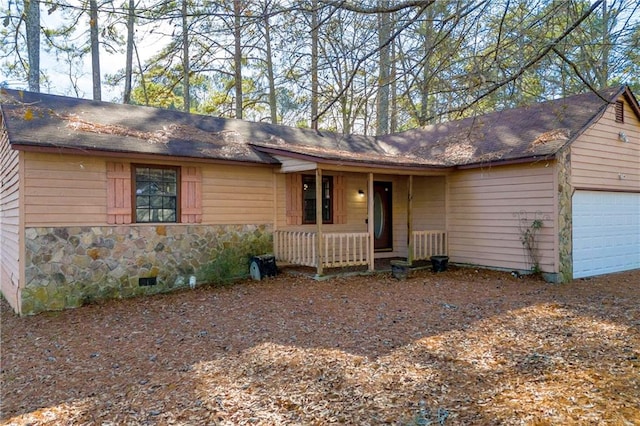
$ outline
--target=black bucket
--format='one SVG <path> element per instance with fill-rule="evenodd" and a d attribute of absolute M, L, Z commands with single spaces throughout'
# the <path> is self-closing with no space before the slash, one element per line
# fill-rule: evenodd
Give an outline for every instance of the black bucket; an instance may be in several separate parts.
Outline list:
<path fill-rule="evenodd" d="M 392 273 L 393 277 L 399 280 L 403 280 L 407 278 L 411 265 L 409 262 L 405 261 L 393 260 L 395 261 L 391 261 Z"/>
<path fill-rule="evenodd" d="M 447 256 L 431 256 L 430 258 L 432 265 L 432 270 L 435 272 L 442 272 L 447 270 L 448 263 L 449 257 Z"/>

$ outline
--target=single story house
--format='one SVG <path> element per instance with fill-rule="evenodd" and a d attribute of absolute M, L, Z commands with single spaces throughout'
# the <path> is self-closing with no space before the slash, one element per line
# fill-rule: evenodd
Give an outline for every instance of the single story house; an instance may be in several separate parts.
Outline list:
<path fill-rule="evenodd" d="M 278 262 L 306 265 L 323 275 L 326 269 L 361 264 L 374 271 L 376 258 L 428 259 L 431 255 L 447 255 L 452 263 L 526 272 L 536 270 L 553 283 L 640 267 L 640 106 L 628 87 L 622 86 L 379 137 L 341 134 L 20 91 L 1 89 L 0 158 L 0 281 L 2 294 L 18 314 L 27 314 L 78 306 L 93 300 L 156 293 L 195 284 L 247 275 L 249 256 L 274 252 Z"/>

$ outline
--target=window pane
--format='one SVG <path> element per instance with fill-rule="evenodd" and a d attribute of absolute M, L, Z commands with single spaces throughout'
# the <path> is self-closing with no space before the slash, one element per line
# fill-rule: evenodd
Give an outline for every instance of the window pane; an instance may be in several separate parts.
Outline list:
<path fill-rule="evenodd" d="M 163 175 L 163 181 L 166 182 L 177 182 L 177 173 L 175 170 L 171 170 L 165 169 Z"/>
<path fill-rule="evenodd" d="M 137 196 L 136 199 L 136 207 L 139 208 L 148 208 L 150 205 L 149 197 L 147 196 Z"/>
<path fill-rule="evenodd" d="M 175 217 L 175 212 L 172 210 L 166 209 L 162 209 L 161 211 L 160 209 L 159 217 L 160 217 L 159 221 L 164 222 L 171 222 L 176 220 Z"/>
<path fill-rule="evenodd" d="M 177 184 L 175 183 L 165 183 L 163 184 L 164 188 L 164 193 L 168 195 L 173 195 L 173 196 L 177 195 Z"/>
<path fill-rule="evenodd" d="M 308 224 L 312 224 L 316 223 L 316 199 L 315 176 L 303 176 L 303 223 Z M 333 181 L 331 176 L 327 176 L 322 178 L 322 217 L 323 223 L 332 223 L 332 209 L 333 187 L 332 183 Z"/>
<path fill-rule="evenodd" d="M 136 222 L 149 222 L 149 210 L 145 209 L 137 209 L 136 212 Z"/>
<path fill-rule="evenodd" d="M 135 171 L 136 205 L 136 222 L 176 222 L 178 201 L 177 197 L 178 185 L 178 171 L 174 168 L 170 168 L 136 167 Z"/>
<path fill-rule="evenodd" d="M 176 198 L 174 197 L 164 197 L 163 202 L 163 208 L 167 209 L 171 209 L 175 210 L 176 208 Z"/>
<path fill-rule="evenodd" d="M 151 208 L 162 208 L 163 206 L 163 197 L 161 196 L 154 196 L 150 197 L 150 204 Z"/>
<path fill-rule="evenodd" d="M 316 202 L 315 177 L 307 176 L 303 176 L 303 223 L 316 223 L 316 211 L 315 213 Z"/>
<path fill-rule="evenodd" d="M 136 181 L 140 182 L 141 181 L 148 181 L 149 179 L 149 168 L 136 168 Z"/>
<path fill-rule="evenodd" d="M 149 169 L 149 175 L 148 180 L 151 181 L 158 183 L 158 182 L 162 182 L 163 174 L 163 169 Z"/>
<path fill-rule="evenodd" d="M 323 222 L 328 223 L 332 222 L 332 177 L 323 177 L 323 195 L 322 212 Z"/>

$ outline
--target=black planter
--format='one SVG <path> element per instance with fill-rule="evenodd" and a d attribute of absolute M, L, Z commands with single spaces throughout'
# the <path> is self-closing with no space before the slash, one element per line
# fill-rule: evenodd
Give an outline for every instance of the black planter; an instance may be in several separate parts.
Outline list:
<path fill-rule="evenodd" d="M 432 270 L 435 272 L 442 272 L 447 270 L 448 263 L 449 257 L 447 256 L 431 256 L 430 258 L 432 265 Z"/>
<path fill-rule="evenodd" d="M 391 260 L 392 276 L 399 280 L 405 280 L 409 273 L 411 266 L 410 262 L 405 261 L 396 260 L 392 261 Z"/>

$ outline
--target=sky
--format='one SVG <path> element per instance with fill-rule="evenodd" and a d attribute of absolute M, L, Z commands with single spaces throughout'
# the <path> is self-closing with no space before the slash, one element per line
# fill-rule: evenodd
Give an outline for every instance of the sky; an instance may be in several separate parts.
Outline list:
<path fill-rule="evenodd" d="M 82 74 L 77 77 L 78 94 L 75 92 L 69 78 L 69 67 L 60 57 L 59 61 L 53 53 L 46 52 L 42 47 L 41 52 L 41 69 L 50 79 L 50 85 L 41 84 L 41 91 L 55 94 L 86 98 L 92 98 L 91 55 L 87 52 L 81 65 Z M 108 86 L 105 81 L 105 76 L 124 69 L 125 64 L 124 43 L 115 53 L 111 53 L 101 45 L 100 56 L 100 63 L 102 78 L 102 100 L 121 102 L 123 93 L 123 84 L 116 88 Z M 142 64 L 158 51 L 160 47 L 166 44 L 168 36 L 161 36 L 158 31 L 151 34 L 143 27 L 137 26 L 136 41 Z M 48 14 L 46 3 L 41 0 L 41 18 L 43 28 L 55 28 L 60 26 L 63 18 L 60 9 Z M 88 31 L 89 17 L 85 13 L 78 23 L 77 30 L 71 41 L 80 44 L 88 43 Z M 0 76 L 0 82 L 7 81 L 10 88 L 27 89 L 27 81 L 8 80 L 5 76 Z M 115 28 L 122 34 L 126 36 L 126 30 L 124 22 Z M 171 34 L 173 27 L 167 23 L 163 33 Z M 83 0 L 67 0 L 72 4 L 76 3 L 79 8 L 82 4 Z M 2 2 L 16 0 L 0 0 Z M 45 43 L 41 40 L 43 48 Z"/>
<path fill-rule="evenodd" d="M 54 94 L 91 99 L 93 96 L 91 66 L 91 53 L 85 54 L 80 67 L 81 75 L 75 75 L 78 94 L 74 89 L 69 76 L 69 66 L 62 57 L 57 58 L 54 53 L 48 52 L 44 49 L 45 41 L 41 35 L 40 70 L 50 79 L 50 84 L 45 84 L 41 81 L 40 91 Z M 120 87 L 114 88 L 106 84 L 106 75 L 115 73 L 125 67 L 125 44 L 117 46 L 118 52 L 109 52 L 102 44 L 100 48 L 100 62 L 102 85 L 102 100 L 109 101 L 122 102 L 124 83 Z M 154 54 L 162 44 L 159 36 L 146 33 L 142 28 L 138 28 L 136 35 L 136 41 L 142 64 Z M 63 18 L 59 10 L 49 14 L 43 2 L 41 2 L 41 21 L 43 29 L 60 27 Z M 67 41 L 79 44 L 89 43 L 88 32 L 89 17 L 87 13 L 81 17 L 74 35 Z M 0 81 L 7 81 L 10 88 L 21 89 L 28 89 L 27 81 L 9 80 L 4 76 L 0 76 Z M 123 23 L 116 28 L 126 37 L 126 28 Z M 80 7 L 81 1 L 76 1 Z"/>

